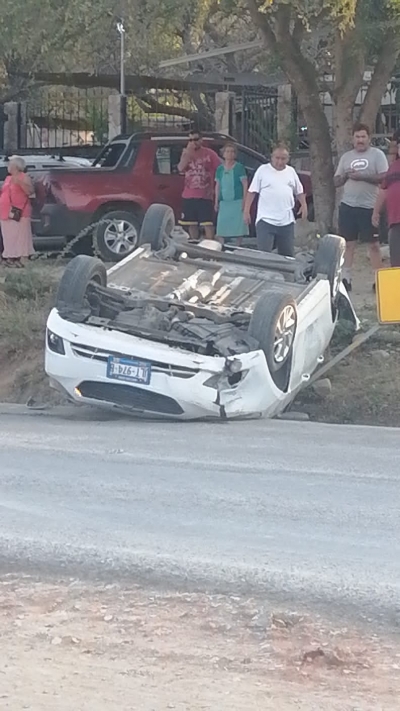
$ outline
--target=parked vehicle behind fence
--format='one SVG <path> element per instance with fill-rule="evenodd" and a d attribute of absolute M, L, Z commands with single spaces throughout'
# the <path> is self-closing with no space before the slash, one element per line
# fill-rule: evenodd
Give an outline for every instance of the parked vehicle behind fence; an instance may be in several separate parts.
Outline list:
<path fill-rule="evenodd" d="M 117 137 L 107 144 L 90 168 L 48 170 L 43 174 L 36 176 L 37 208 L 34 217 L 35 245 L 40 248 L 52 245 L 63 246 L 91 224 L 100 222 L 96 229 L 96 245 L 104 260 L 116 262 L 122 259 L 135 249 L 144 215 L 151 204 L 160 203 L 172 207 L 178 220 L 181 212 L 181 197 L 183 189 L 183 176 L 178 173 L 177 167 L 187 139 L 183 134 L 140 133 Z M 255 171 L 265 160 L 264 156 L 238 143 L 238 159 L 246 168 L 250 179 Z M 230 136 L 218 134 L 204 134 L 204 143 L 218 152 Z M 311 219 L 313 211 L 310 172 L 299 173 L 306 193 Z M 94 237 L 90 234 L 81 248 L 91 247 L 89 243 Z"/>

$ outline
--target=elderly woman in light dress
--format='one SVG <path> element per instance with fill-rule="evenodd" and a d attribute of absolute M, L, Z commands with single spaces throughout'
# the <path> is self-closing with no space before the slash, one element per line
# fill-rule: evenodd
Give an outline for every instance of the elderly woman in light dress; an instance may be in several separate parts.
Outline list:
<path fill-rule="evenodd" d="M 0 197 L 0 222 L 3 244 L 2 263 L 7 267 L 19 268 L 24 266 L 23 260 L 29 258 L 34 252 L 31 225 L 31 203 L 30 199 L 34 192 L 33 184 L 30 177 L 25 172 L 25 161 L 20 156 L 13 156 L 9 159 L 8 168 L 9 174 L 1 188 Z"/>

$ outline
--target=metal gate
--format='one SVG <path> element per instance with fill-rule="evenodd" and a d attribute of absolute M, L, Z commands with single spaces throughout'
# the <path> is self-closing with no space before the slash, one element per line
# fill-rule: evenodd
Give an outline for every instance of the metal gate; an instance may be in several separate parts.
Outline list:
<path fill-rule="evenodd" d="M 240 142 L 263 154 L 268 154 L 277 138 L 278 112 L 278 90 L 270 87 L 256 87 L 258 88 L 243 89 L 242 93 L 237 96 L 236 109 L 236 136 Z"/>

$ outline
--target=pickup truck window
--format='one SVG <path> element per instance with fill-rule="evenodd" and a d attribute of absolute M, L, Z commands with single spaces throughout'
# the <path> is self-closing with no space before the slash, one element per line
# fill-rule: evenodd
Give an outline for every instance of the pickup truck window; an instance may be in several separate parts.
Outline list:
<path fill-rule="evenodd" d="M 126 143 L 112 143 L 104 148 L 104 149 L 100 154 L 94 161 L 93 166 L 99 167 L 110 168 L 116 167 L 123 153 L 126 149 Z"/>
<path fill-rule="evenodd" d="M 178 174 L 177 166 L 178 166 L 182 152 L 182 146 L 172 145 L 167 146 L 165 145 L 159 145 L 156 150 L 154 166 L 154 173 L 158 175 L 165 175 Z"/>

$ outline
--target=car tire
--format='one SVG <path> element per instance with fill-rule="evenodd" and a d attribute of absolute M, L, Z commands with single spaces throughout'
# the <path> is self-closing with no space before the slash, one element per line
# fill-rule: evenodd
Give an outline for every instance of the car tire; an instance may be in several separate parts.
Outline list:
<path fill-rule="evenodd" d="M 261 295 L 256 304 L 250 320 L 248 331 L 250 336 L 257 340 L 264 353 L 271 376 L 276 386 L 284 391 L 288 388 L 293 351 L 293 346 L 297 325 L 297 311 L 296 304 L 292 297 L 272 291 Z"/>
<path fill-rule="evenodd" d="M 312 276 L 315 278 L 319 275 L 325 275 L 329 280 L 332 306 L 335 307 L 339 292 L 346 244 L 343 238 L 337 235 L 327 234 L 320 240 L 315 257 Z"/>
<path fill-rule="evenodd" d="M 99 254 L 107 262 L 119 262 L 136 249 L 138 243 L 140 228 L 140 219 L 138 215 L 133 212 L 121 210 L 113 210 L 102 215 L 94 232 L 94 244 L 95 252 Z"/>
<path fill-rule="evenodd" d="M 166 240 L 170 235 L 175 226 L 175 217 L 174 212 L 171 207 L 163 204 L 152 204 L 145 214 L 141 228 L 139 239 L 139 245 L 149 244 L 153 252 L 157 252 L 165 247 Z"/>
<path fill-rule="evenodd" d="M 56 308 L 61 310 L 67 306 L 76 309 L 80 309 L 86 305 L 88 286 L 93 283 L 106 287 L 107 283 L 107 274 L 105 266 L 102 261 L 96 258 L 85 255 L 79 255 L 70 261 L 65 270 L 61 279 L 58 290 L 56 300 Z"/>

